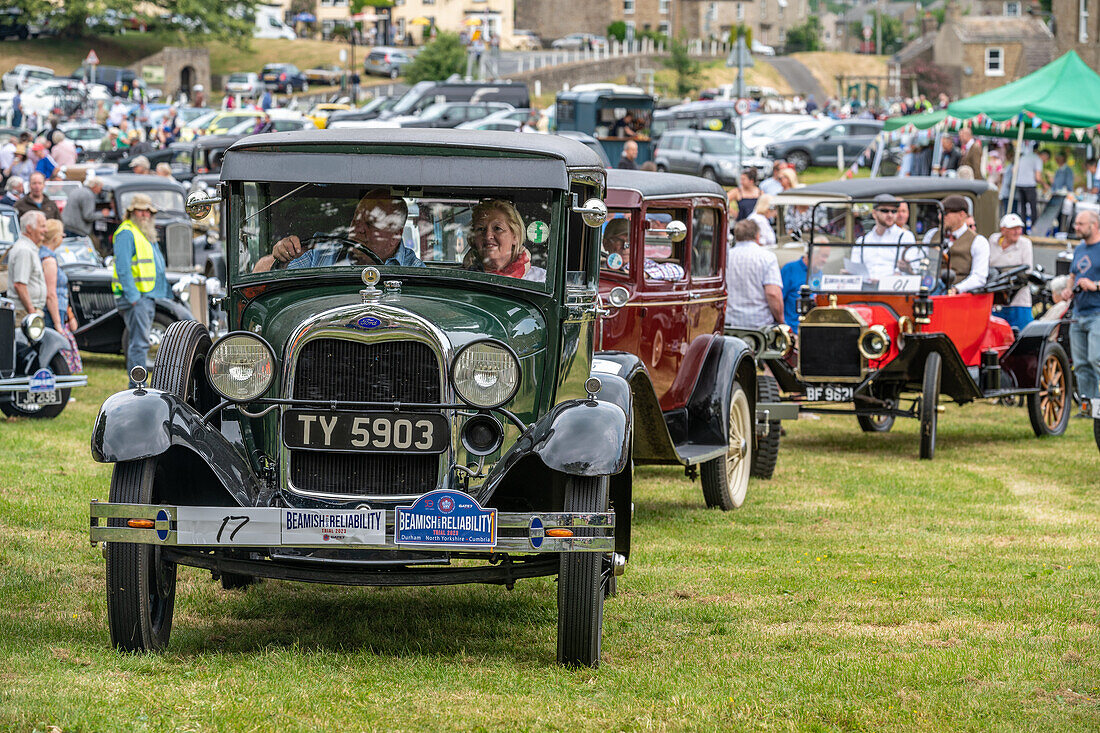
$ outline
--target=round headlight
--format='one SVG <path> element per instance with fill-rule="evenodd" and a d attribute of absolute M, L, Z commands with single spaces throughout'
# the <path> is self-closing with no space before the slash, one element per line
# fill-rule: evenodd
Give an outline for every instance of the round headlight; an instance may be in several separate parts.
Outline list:
<path fill-rule="evenodd" d="M 861 335 L 858 342 L 858 347 L 861 354 L 868 359 L 879 359 L 887 353 L 890 345 L 890 339 L 886 329 L 881 325 L 877 324 L 872 326 Z"/>
<path fill-rule="evenodd" d="M 770 350 L 778 352 L 782 356 L 786 356 L 791 349 L 793 344 L 792 331 L 790 327 L 785 324 L 778 324 L 771 329 L 768 334 L 768 345 Z"/>
<path fill-rule="evenodd" d="M 33 343 L 37 342 L 43 337 L 46 326 L 43 318 L 40 314 L 35 313 L 26 315 L 22 322 L 22 329 L 27 338 Z"/>
<path fill-rule="evenodd" d="M 510 401 L 519 388 L 520 374 L 518 360 L 510 349 L 503 344 L 493 341 L 478 341 L 470 344 L 459 351 L 454 360 L 451 372 L 452 380 L 456 393 L 465 402 L 479 408 L 497 407 Z"/>
<path fill-rule="evenodd" d="M 274 380 L 275 361 L 272 349 L 264 340 L 250 333 L 236 332 L 225 336 L 212 347 L 207 360 L 207 370 L 210 383 L 218 393 L 232 401 L 247 402 L 255 399 L 264 393 Z"/>

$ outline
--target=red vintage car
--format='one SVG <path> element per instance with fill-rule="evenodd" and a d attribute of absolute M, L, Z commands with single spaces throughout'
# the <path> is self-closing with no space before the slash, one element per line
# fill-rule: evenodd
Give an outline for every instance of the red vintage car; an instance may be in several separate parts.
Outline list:
<path fill-rule="evenodd" d="M 966 293 L 946 294 L 950 275 L 944 264 L 944 244 L 937 235 L 931 243 L 883 244 L 824 243 L 814 228 L 810 243 L 808 277 L 798 302 L 800 326 L 796 353 L 767 362 L 784 390 L 808 412 L 854 414 L 864 432 L 887 432 L 898 416 L 920 419 L 920 458 L 930 459 L 934 455 L 941 394 L 961 405 L 981 398 L 1026 397 L 1031 425 L 1037 437 L 1064 433 L 1072 407 L 1072 379 L 1069 360 L 1059 340 L 1062 321 L 1034 321 L 1017 334 L 1006 321 L 992 314 L 995 297 L 1025 284 L 1026 266 L 999 273 L 992 271 L 984 289 Z M 920 219 L 939 216 L 939 202 L 913 199 L 907 202 Z M 851 202 L 866 213 L 871 202 Z"/>
<path fill-rule="evenodd" d="M 631 385 L 635 410 L 633 463 L 683 465 L 689 476 L 700 475 L 707 506 L 729 509 L 742 505 L 751 474 L 771 476 L 778 449 L 780 417 L 797 417 L 796 407 L 758 400 L 759 385 L 771 377 L 758 378 L 753 348 L 742 339 L 724 334 L 726 294 L 727 202 L 723 187 L 699 177 L 609 169 L 608 174 L 608 220 L 602 232 L 600 291 L 604 307 L 594 369 L 623 375 Z"/>

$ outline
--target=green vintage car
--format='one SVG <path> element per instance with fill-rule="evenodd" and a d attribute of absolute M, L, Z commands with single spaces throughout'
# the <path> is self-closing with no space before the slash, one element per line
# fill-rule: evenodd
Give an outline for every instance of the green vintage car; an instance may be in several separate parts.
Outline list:
<path fill-rule="evenodd" d="M 329 130 L 250 136 L 226 153 L 217 197 L 194 193 L 187 206 L 194 217 L 220 205 L 227 224 L 229 334 L 213 344 L 197 323 L 174 324 L 166 334 L 147 385 L 115 394 L 104 403 L 93 430 L 92 453 L 98 461 L 115 463 L 108 503 L 93 502 L 91 540 L 106 542 L 108 618 L 113 642 L 120 650 L 157 650 L 169 642 L 178 564 L 207 568 L 228 588 L 267 578 L 354 585 L 514 584 L 519 578 L 558 575 L 558 661 L 595 667 L 599 662 L 603 605 L 630 556 L 632 406 L 629 387 L 621 377 L 591 373 L 605 173 L 599 158 L 581 143 L 554 136 L 439 130 Z"/>

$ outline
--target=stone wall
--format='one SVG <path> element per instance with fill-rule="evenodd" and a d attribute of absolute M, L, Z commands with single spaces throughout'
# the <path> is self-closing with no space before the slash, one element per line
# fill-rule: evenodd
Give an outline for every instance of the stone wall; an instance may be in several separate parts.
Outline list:
<path fill-rule="evenodd" d="M 636 55 L 623 57 L 575 62 L 522 73 L 509 76 L 509 80 L 526 82 L 533 95 L 534 81 L 540 81 L 542 94 L 555 93 L 562 90 L 564 84 L 568 83 L 571 87 L 580 84 L 607 82 L 625 76 L 627 84 L 648 88 L 648 79 L 637 81 L 639 69 L 659 70 L 663 68 L 660 55 Z M 700 61 L 710 61 L 713 57 L 705 56 L 694 57 Z"/>
<path fill-rule="evenodd" d="M 165 98 L 174 98 L 181 89 L 189 95 L 194 85 L 201 84 L 208 94 L 212 87 L 209 52 L 206 48 L 192 48 L 166 47 L 160 52 L 140 60 L 129 67 L 142 79 L 144 69 L 163 70 L 163 82 L 147 82 L 147 86 L 162 89 Z"/>
<path fill-rule="evenodd" d="M 515 28 L 532 30 L 539 34 L 543 41 L 548 45 L 551 41 L 575 32 L 584 32 L 605 36 L 608 25 L 615 19 L 612 0 L 515 0 Z M 619 0 L 618 16 L 621 17 L 621 0 Z"/>

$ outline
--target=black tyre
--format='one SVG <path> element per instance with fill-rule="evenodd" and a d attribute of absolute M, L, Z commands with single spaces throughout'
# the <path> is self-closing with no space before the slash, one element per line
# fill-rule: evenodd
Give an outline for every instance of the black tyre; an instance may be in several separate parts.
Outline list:
<path fill-rule="evenodd" d="M 1028 394 L 1026 399 L 1029 417 L 1033 430 L 1038 437 L 1063 435 L 1067 427 L 1073 405 L 1069 361 L 1065 352 L 1060 345 L 1051 343 L 1045 350 L 1038 370 L 1039 392 L 1035 394 Z"/>
<path fill-rule="evenodd" d="M 220 583 L 223 589 L 229 591 L 243 589 L 256 583 L 257 579 L 253 576 L 238 573 L 226 572 L 222 572 L 220 576 Z"/>
<path fill-rule="evenodd" d="M 656 166 L 658 172 L 668 172 L 668 169 L 666 165 L 658 163 Z"/>
<path fill-rule="evenodd" d="M 597 668 L 600 659 L 604 597 L 604 557 L 598 553 L 561 553 L 558 581 L 558 618 L 557 659 L 561 665 Z M 565 484 L 564 512 L 602 512 L 607 510 L 609 498 L 608 477 L 569 476 Z M 592 534 L 596 530 L 577 530 L 577 535 Z"/>
<path fill-rule="evenodd" d="M 163 649 L 169 641 L 175 601 L 176 565 L 162 560 L 161 550 L 158 546 L 115 542 L 109 542 L 107 546 L 106 575 L 108 622 L 112 644 L 122 651 L 139 652 Z M 155 491 L 158 462 L 156 458 L 115 464 L 109 496 L 111 502 L 149 504 L 156 502 Z M 110 526 L 123 526 L 120 520 L 109 520 Z"/>
<path fill-rule="evenodd" d="M 869 414 L 857 414 L 857 420 L 863 432 L 874 433 L 885 433 L 891 430 L 895 422 L 895 416 L 891 415 L 887 415 Z"/>
<path fill-rule="evenodd" d="M 171 314 L 158 310 L 155 314 L 153 322 L 150 328 L 147 364 L 151 365 L 155 364 L 158 353 L 168 328 L 177 321 Z M 129 337 L 128 328 L 124 327 L 121 341 L 120 350 L 122 354 L 126 354 Z"/>
<path fill-rule="evenodd" d="M 11 417 L 46 418 L 54 418 L 61 414 L 70 399 L 71 389 L 59 389 L 54 391 L 56 401 L 50 404 L 23 406 L 16 405 L 14 401 L 6 402 L 0 402 L 0 410 L 6 415 Z M 71 372 L 63 356 L 59 352 L 49 361 L 49 367 L 55 376 L 70 376 Z"/>
<path fill-rule="evenodd" d="M 920 459 L 932 459 L 935 453 L 938 412 L 938 402 L 940 390 L 941 362 L 941 356 L 937 353 L 933 352 L 926 357 L 919 414 L 920 422 Z"/>
<path fill-rule="evenodd" d="M 809 167 L 811 162 L 809 154 L 805 151 L 799 150 L 788 153 L 786 157 L 788 162 L 795 167 L 796 171 L 800 173 L 804 172 Z"/>
<path fill-rule="evenodd" d="M 389 72 L 389 78 L 393 79 L 397 79 L 400 75 L 400 71 L 397 67 L 392 67 Z"/>
<path fill-rule="evenodd" d="M 768 434 L 758 439 L 756 450 L 754 454 L 750 473 L 752 477 L 767 479 L 772 478 L 777 461 L 779 450 L 782 425 L 781 420 L 768 420 Z M 765 374 L 758 376 L 757 404 L 778 402 L 780 398 L 780 391 L 778 383 L 774 377 Z"/>
<path fill-rule="evenodd" d="M 1093 419 L 1093 425 L 1094 439 L 1096 443 L 1098 450 L 1100 450 L 1100 419 Z"/>
<path fill-rule="evenodd" d="M 702 173 L 702 177 L 708 180 L 712 181 L 716 181 L 717 177 L 714 170 L 708 167 L 703 169 Z"/>
<path fill-rule="evenodd" d="M 700 474 L 705 502 L 708 508 L 718 508 L 728 511 L 741 506 L 746 495 L 753 458 L 753 420 L 747 395 L 739 383 L 735 381 L 731 388 L 727 454 L 702 464 Z"/>

